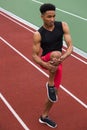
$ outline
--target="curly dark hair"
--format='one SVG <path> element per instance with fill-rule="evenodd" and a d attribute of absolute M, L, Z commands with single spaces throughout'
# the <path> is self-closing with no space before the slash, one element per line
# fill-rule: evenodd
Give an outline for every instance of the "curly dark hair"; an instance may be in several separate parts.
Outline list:
<path fill-rule="evenodd" d="M 48 3 L 46 3 L 40 6 L 40 10 L 41 14 L 44 14 L 46 11 L 53 10 L 55 11 L 56 9 L 55 5 Z"/>

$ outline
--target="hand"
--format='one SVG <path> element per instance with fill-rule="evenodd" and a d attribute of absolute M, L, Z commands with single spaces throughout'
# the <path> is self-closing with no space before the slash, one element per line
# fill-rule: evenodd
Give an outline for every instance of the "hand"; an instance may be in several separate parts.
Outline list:
<path fill-rule="evenodd" d="M 54 58 L 50 61 L 50 65 L 51 64 L 55 66 L 58 66 L 61 62 L 60 58 L 56 59 L 58 58 Z"/>
<path fill-rule="evenodd" d="M 52 61 L 48 61 L 50 62 L 46 62 L 47 66 L 46 68 L 51 72 L 53 73 L 57 71 L 58 66 L 56 64 L 56 67 Z"/>

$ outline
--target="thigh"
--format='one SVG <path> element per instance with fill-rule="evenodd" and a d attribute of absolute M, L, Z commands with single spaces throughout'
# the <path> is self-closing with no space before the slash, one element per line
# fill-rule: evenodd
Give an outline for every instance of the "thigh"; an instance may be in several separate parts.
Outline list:
<path fill-rule="evenodd" d="M 46 62 L 50 61 L 51 52 L 47 53 L 46 55 L 42 56 L 41 57 L 42 60 Z"/>
<path fill-rule="evenodd" d="M 47 53 L 46 55 L 42 56 L 41 55 L 41 59 L 45 62 L 51 61 L 50 60 L 50 58 L 51 52 Z M 45 67 L 41 66 L 42 69 L 47 69 Z"/>

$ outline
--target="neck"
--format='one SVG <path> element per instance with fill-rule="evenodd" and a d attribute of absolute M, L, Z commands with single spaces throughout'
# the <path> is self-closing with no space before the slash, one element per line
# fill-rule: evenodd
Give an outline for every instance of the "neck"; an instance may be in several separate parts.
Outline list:
<path fill-rule="evenodd" d="M 54 31 L 53 30 L 55 26 L 56 25 L 47 26 L 49 25 L 44 24 L 43 27 L 48 30 L 50 31 Z"/>

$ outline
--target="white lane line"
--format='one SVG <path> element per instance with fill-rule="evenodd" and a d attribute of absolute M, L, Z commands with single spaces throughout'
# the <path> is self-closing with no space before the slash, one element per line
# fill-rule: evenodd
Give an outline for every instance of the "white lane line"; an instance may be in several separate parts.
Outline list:
<path fill-rule="evenodd" d="M 34 33 L 35 31 L 34 31 L 30 29 L 29 28 L 16 21 L 10 17 L 2 13 L 0 13 L 2 15 L 20 26 L 31 32 Z M 85 64 L 87 64 L 87 62 L 85 60 L 83 60 L 80 58 L 76 56 L 74 54 L 71 54 L 72 56 L 73 57 Z M 82 54 L 81 56 L 87 59 L 87 53 L 85 54 L 85 53 L 83 53 L 79 50 L 79 55 Z M 29 24 L 29 26 L 35 29 L 37 27 L 31 24 Z M 65 42 L 64 42 L 64 45 L 66 47 Z M 75 53 L 77 53 L 76 51 Z M 34 27 L 35 27 L 35 28 Z M 78 51 L 78 50 L 77 50 Z M 81 53 L 80 52 L 81 52 Z"/>
<path fill-rule="evenodd" d="M 0 13 L 2 15 L 10 20 L 15 23 L 29 31 L 33 33 L 34 33 L 34 31 L 25 26 L 11 18 L 2 13 Z"/>
<path fill-rule="evenodd" d="M 30 130 L 27 126 L 19 116 L 12 107 L 2 94 L 0 92 L 0 97 L 1 99 L 7 107 L 17 120 L 22 126 L 24 129 L 25 130 Z"/>
<path fill-rule="evenodd" d="M 60 86 L 62 90 L 64 90 L 67 94 L 68 92 L 68 96 L 69 95 L 73 98 L 83 106 L 87 109 L 87 104 L 86 104 L 83 102 L 73 94 L 61 85 L 62 86 Z"/>
<path fill-rule="evenodd" d="M 86 21 L 87 21 L 87 18 L 84 18 L 80 16 L 69 12 L 58 8 L 56 8 L 57 10 L 70 15 L 80 19 Z M 37 0 L 31 0 L 34 2 L 39 4 L 43 4 L 43 3 Z"/>
<path fill-rule="evenodd" d="M 18 54 L 29 63 L 43 74 L 47 77 L 49 77 L 47 73 L 46 73 L 36 65 L 26 57 L 20 52 L 9 43 L 7 41 L 1 37 L 0 38 L 1 40 L 13 50 Z M 60 85 L 61 89 L 63 90 L 74 99 L 85 108 L 87 109 L 87 104 L 86 104 L 83 102 L 73 94 L 64 87 L 65 86 Z"/>

